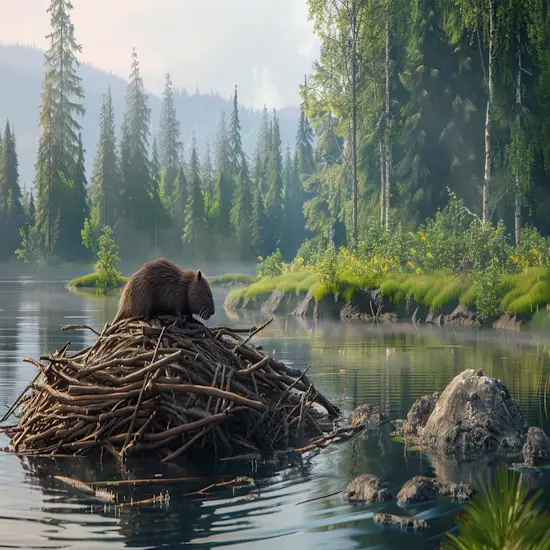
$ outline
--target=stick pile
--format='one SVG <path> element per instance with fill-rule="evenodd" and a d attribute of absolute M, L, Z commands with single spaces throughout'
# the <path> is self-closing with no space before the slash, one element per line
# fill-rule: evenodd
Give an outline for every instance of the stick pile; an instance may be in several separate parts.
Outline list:
<path fill-rule="evenodd" d="M 154 320 L 151 324 L 135 320 L 124 320 L 112 326 L 107 325 L 94 345 L 67 357 L 68 342 L 63 348 L 36 361 L 28 359 L 40 369 L 38 375 L 8 412 L 4 420 L 19 406 L 21 411 L 19 424 L 7 429 L 13 452 L 28 455 L 83 455 L 95 451 L 108 452 L 122 462 L 128 456 L 149 452 L 168 462 L 185 453 L 202 449 L 222 457 L 254 452 L 263 453 L 300 447 L 312 439 L 324 440 L 339 410 L 314 388 L 304 372 L 290 368 L 263 353 L 249 341 L 258 330 L 240 330 L 223 327 L 207 327 L 194 320 L 185 320 L 183 326 L 177 319 L 165 317 Z M 321 412 L 314 404 L 320 405 L 326 412 Z M 89 328 L 72 326 L 64 329 Z"/>

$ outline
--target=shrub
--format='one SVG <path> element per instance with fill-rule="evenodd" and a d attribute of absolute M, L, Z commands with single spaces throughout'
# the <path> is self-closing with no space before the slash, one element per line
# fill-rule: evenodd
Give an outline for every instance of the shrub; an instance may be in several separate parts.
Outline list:
<path fill-rule="evenodd" d="M 260 262 L 256 267 L 258 278 L 267 277 L 273 277 L 281 275 L 283 272 L 283 260 L 282 255 L 279 249 L 277 249 L 276 252 L 262 260 Z"/>

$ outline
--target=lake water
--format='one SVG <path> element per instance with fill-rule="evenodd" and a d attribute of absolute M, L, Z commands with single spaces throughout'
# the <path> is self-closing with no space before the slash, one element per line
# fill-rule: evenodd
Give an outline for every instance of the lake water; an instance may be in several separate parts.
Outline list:
<path fill-rule="evenodd" d="M 222 462 L 213 468 L 194 464 L 161 465 L 144 461 L 133 462 L 122 472 L 111 463 L 96 464 L 84 459 L 24 459 L 0 452 L 0 548 L 63 548 L 94 549 L 191 547 L 196 548 L 288 549 L 432 549 L 438 547 L 446 531 L 453 528 L 459 506 L 445 499 L 402 510 L 393 502 L 372 506 L 350 506 L 339 495 L 300 505 L 302 501 L 341 490 L 357 475 L 368 472 L 377 475 L 393 494 L 413 475 L 435 475 L 452 482 L 470 482 L 478 476 L 488 476 L 499 464 L 516 458 L 492 456 L 459 464 L 451 460 L 441 460 L 416 452 L 405 452 L 403 445 L 377 434 L 334 445 L 302 463 L 265 464 Z M 268 353 L 296 368 L 311 366 L 310 374 L 319 389 L 346 411 L 362 403 L 378 404 L 392 418 L 403 418 L 417 396 L 441 390 L 456 374 L 467 368 L 476 368 L 505 381 L 530 424 L 550 429 L 543 389 L 550 374 L 549 331 L 510 333 L 491 331 L 416 329 L 409 325 L 383 326 L 363 323 L 311 322 L 278 316 L 258 339 Z M 81 348 L 92 342 L 91 332 L 61 332 L 62 326 L 81 322 L 99 328 L 114 316 L 117 299 L 68 292 L 62 282 L 42 281 L 32 277 L 2 278 L 0 270 L 0 411 L 5 411 L 36 373 L 35 367 L 22 361 L 27 357 L 35 358 L 72 340 L 71 349 Z M 169 506 L 143 505 L 113 511 L 52 480 L 51 475 L 64 475 L 87 481 L 127 478 L 151 478 L 157 474 L 175 477 L 206 475 L 248 475 L 256 480 L 255 488 L 228 489 L 208 498 L 185 495 L 203 485 L 176 484 L 125 488 L 121 493 L 135 499 L 145 499 L 166 490 L 170 493 Z M 428 532 L 417 534 L 384 530 L 375 525 L 371 517 L 382 510 L 429 520 Z M 260 314 L 228 316 L 221 307 L 224 294 L 216 290 L 217 310 L 215 324 L 257 325 L 266 319 Z M 545 501 L 550 503 L 550 470 L 528 477 L 529 485 L 545 489 Z M 0 435 L 0 447 L 8 442 Z"/>

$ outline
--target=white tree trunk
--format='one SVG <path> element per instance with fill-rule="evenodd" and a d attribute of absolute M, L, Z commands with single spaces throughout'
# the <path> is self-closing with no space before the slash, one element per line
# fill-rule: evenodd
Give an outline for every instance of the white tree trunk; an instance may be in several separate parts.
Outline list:
<path fill-rule="evenodd" d="M 494 51 L 495 17 L 495 0 L 487 0 L 489 4 L 489 17 L 490 21 L 489 36 L 488 74 L 488 94 L 486 111 L 485 130 L 485 162 L 483 188 L 482 192 L 483 196 L 482 201 L 482 221 L 484 225 L 488 220 L 489 187 L 491 176 L 491 121 L 493 97 L 493 63 Z"/>
<path fill-rule="evenodd" d="M 385 81 L 386 89 L 385 118 L 384 133 L 385 157 L 385 229 L 389 230 L 390 214 L 389 216 L 390 197 L 391 175 L 392 157 L 390 143 L 390 101 L 389 72 L 390 58 L 389 54 L 390 50 L 390 8 L 388 4 L 386 16 L 386 42 L 385 65 Z"/>
<path fill-rule="evenodd" d="M 514 225 L 515 235 L 515 243 L 517 247 L 520 241 L 521 225 L 521 205 L 522 193 L 519 168 L 521 161 L 519 147 L 516 153 L 516 178 L 515 201 L 515 221 Z M 521 122 L 522 100 L 522 68 L 521 45 L 521 35 L 519 23 L 516 35 L 517 43 L 517 53 L 518 63 L 516 79 L 516 101 L 518 108 L 517 120 L 519 129 Z"/>

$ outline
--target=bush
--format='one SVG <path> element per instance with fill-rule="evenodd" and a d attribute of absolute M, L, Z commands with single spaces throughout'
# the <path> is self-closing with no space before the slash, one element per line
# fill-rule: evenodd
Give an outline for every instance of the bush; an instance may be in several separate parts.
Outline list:
<path fill-rule="evenodd" d="M 257 272 L 258 278 L 267 277 L 275 277 L 281 275 L 283 272 L 283 259 L 281 253 L 278 248 L 275 253 L 260 261 L 256 268 Z"/>
<path fill-rule="evenodd" d="M 96 267 L 99 277 L 97 286 L 102 289 L 117 285 L 120 276 L 119 269 L 120 260 L 118 253 L 118 246 L 114 243 L 112 229 L 108 226 L 104 226 L 98 241 L 99 248 L 98 255 L 98 259 Z"/>

